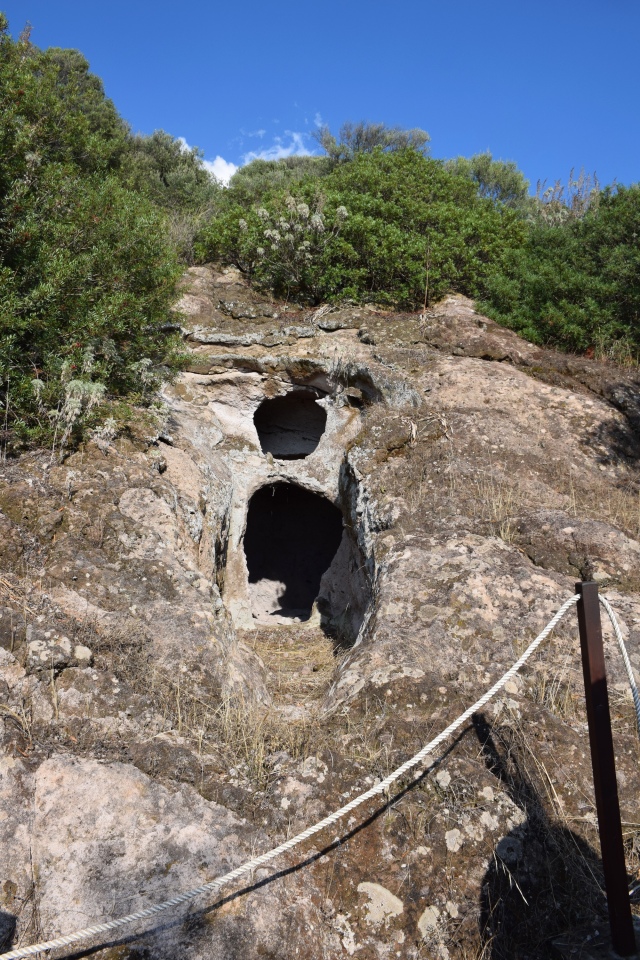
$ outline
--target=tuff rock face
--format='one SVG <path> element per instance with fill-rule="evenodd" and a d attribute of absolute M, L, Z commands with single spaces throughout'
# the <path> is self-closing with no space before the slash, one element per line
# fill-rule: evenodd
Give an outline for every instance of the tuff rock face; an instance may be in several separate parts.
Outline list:
<path fill-rule="evenodd" d="M 640 669 L 639 385 L 633 375 L 612 365 L 540 351 L 477 314 L 470 301 L 451 296 L 426 315 L 391 314 L 375 307 L 302 309 L 270 301 L 250 290 L 236 271 L 209 266 L 189 269 L 179 307 L 192 368 L 169 389 L 155 418 L 145 412 L 115 443 L 91 442 L 59 462 L 43 451 L 0 464 L 0 852 L 0 937 L 5 948 L 55 936 L 153 904 L 223 873 L 333 811 L 408 758 L 498 679 L 584 576 L 597 580 L 619 614 L 634 668 Z M 573 611 L 518 678 L 407 788 L 369 805 L 245 883 L 93 946 L 96 956 L 153 958 L 538 957 L 596 941 L 606 929 L 575 616 Z M 631 701 L 611 632 L 605 633 L 628 867 L 635 876 L 640 851 L 638 751 Z M 323 515 L 327 502 L 340 510 L 343 527 L 320 570 L 308 565 L 324 548 Z M 267 503 L 292 484 L 306 491 L 277 522 Z M 300 587 L 313 574 L 319 583 L 314 604 L 300 605 Z M 247 534 L 249 505 L 260 490 L 259 521 Z M 276 410 L 264 437 L 260 409 Z"/>

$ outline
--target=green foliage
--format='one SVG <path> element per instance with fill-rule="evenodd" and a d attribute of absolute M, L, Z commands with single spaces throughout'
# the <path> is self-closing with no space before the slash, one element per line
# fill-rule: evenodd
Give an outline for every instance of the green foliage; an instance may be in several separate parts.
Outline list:
<path fill-rule="evenodd" d="M 324 179 L 307 178 L 287 192 L 274 193 L 258 208 L 235 205 L 214 222 L 201 238 L 203 253 L 234 262 L 258 283 L 286 296 L 315 303 L 334 299 L 374 300 L 415 307 L 424 301 L 428 275 L 427 299 L 435 299 L 452 290 L 476 296 L 482 289 L 490 261 L 502 255 L 506 246 L 521 243 L 525 227 L 515 214 L 477 196 L 475 187 L 468 177 L 449 172 L 442 163 L 411 149 L 388 152 L 377 149 L 372 153 L 357 153 L 351 162 L 337 165 Z"/>
<path fill-rule="evenodd" d="M 147 200 L 121 186 L 114 176 L 85 176 L 66 166 L 50 163 L 40 174 L 36 188 L 22 193 L 18 203 L 9 206 L 0 236 L 3 270 L 0 286 L 0 370 L 5 383 L 10 382 L 12 411 L 39 434 L 47 433 L 47 411 L 55 411 L 65 403 L 69 378 L 102 385 L 111 395 L 141 394 L 142 371 L 149 387 L 157 386 L 178 361 L 177 348 L 164 331 L 180 270 L 165 236 L 163 217 Z M 33 379 L 42 382 L 37 395 L 31 391 Z"/>
<path fill-rule="evenodd" d="M 196 234 L 217 212 L 222 202 L 223 188 L 205 168 L 202 162 L 202 152 L 195 148 L 186 148 L 184 142 L 159 129 L 150 136 L 137 135 L 131 139 L 121 165 L 121 176 L 129 186 L 148 197 L 151 201 L 167 213 L 169 220 L 169 236 L 182 260 L 192 264 L 194 257 L 193 242 Z"/>
<path fill-rule="evenodd" d="M 19 178 L 28 177 L 37 166 L 53 161 L 73 164 L 85 172 L 105 171 L 116 166 L 126 146 L 127 128 L 118 116 L 112 103 L 105 98 L 100 80 L 88 73 L 88 63 L 75 51 L 63 51 L 56 48 L 42 52 L 26 41 L 14 43 L 4 29 L 0 34 L 0 154 L 0 201 L 12 182 Z"/>
<path fill-rule="evenodd" d="M 202 152 L 195 148 L 187 148 L 182 141 L 161 130 L 157 130 L 150 136 L 137 135 L 132 138 L 122 165 L 122 174 L 130 186 L 144 194 L 159 206 L 168 211 L 179 209 L 197 211 L 203 208 L 215 209 L 221 193 L 221 186 L 202 165 Z"/>
<path fill-rule="evenodd" d="M 602 192 L 597 207 L 588 210 L 582 217 L 568 218 L 558 225 L 537 224 L 531 228 L 525 246 L 508 252 L 494 270 L 487 286 L 486 302 L 481 306 L 495 319 L 531 340 L 577 351 L 595 349 L 599 352 L 616 354 L 626 345 L 637 355 L 640 347 L 640 185 Z"/>
<path fill-rule="evenodd" d="M 477 185 L 478 195 L 524 213 L 531 211 L 532 202 L 528 192 L 530 184 L 513 161 L 494 160 L 492 154 L 488 151 L 468 158 L 459 157 L 446 163 L 447 168 L 451 171 L 470 178 Z"/>
<path fill-rule="evenodd" d="M 261 206 L 247 212 L 246 217 L 237 215 L 241 211 L 236 208 L 225 218 L 220 219 L 210 234 L 219 244 L 234 250 L 235 261 L 258 285 L 275 291 L 285 298 L 295 297 L 315 303 L 326 297 L 329 278 L 334 270 L 336 257 L 340 255 L 349 256 L 349 248 L 340 242 L 340 234 L 348 215 L 344 206 L 338 206 L 335 210 L 322 212 L 317 202 L 314 208 L 286 193 L 276 195 L 267 206 Z"/>
<path fill-rule="evenodd" d="M 332 165 L 328 159 L 315 156 L 293 156 L 277 160 L 255 160 L 236 171 L 231 179 L 225 198 L 227 206 L 237 205 L 244 206 L 259 202 L 266 196 L 292 187 L 300 181 L 314 177 L 322 177 L 331 171 Z"/>
<path fill-rule="evenodd" d="M 237 172 L 226 190 L 206 171 L 200 151 L 162 131 L 133 137 L 80 52 L 56 48 L 40 51 L 24 35 L 16 42 L 9 36 L 6 18 L 0 13 L 0 407 L 13 437 L 50 441 L 60 449 L 89 426 L 105 441 L 119 428 L 113 405 L 150 399 L 155 389 L 178 370 L 184 358 L 171 321 L 181 263 L 214 258 L 237 264 L 256 285 L 301 302 L 373 300 L 414 309 L 454 291 L 481 299 L 488 314 L 532 340 L 574 350 L 640 351 L 640 187 L 601 190 L 595 177 L 570 175 L 568 184 L 540 185 L 534 198 L 515 163 L 494 160 L 490 153 L 443 162 L 428 157 L 428 133 L 371 123 L 344 124 L 337 138 L 325 127 L 316 136 L 326 155 L 253 162 Z"/>
<path fill-rule="evenodd" d="M 158 385 L 179 363 L 177 345 L 166 330 L 180 269 L 173 246 L 167 239 L 167 221 L 157 204 L 122 184 L 122 158 L 129 148 L 129 133 L 83 58 L 74 51 L 40 51 L 25 40 L 13 42 L 7 33 L 6 18 L 0 26 L 0 401 L 14 434 L 42 439 L 53 434 L 65 442 L 84 421 L 89 422 L 103 398 L 142 393 Z"/>
<path fill-rule="evenodd" d="M 370 154 L 378 150 L 393 152 L 411 149 L 424 154 L 428 152 L 429 135 L 426 131 L 416 128 L 407 130 L 397 127 L 389 127 L 383 123 L 374 123 L 362 121 L 356 123 L 348 122 L 342 125 L 339 132 L 339 139 L 332 134 L 328 126 L 323 126 L 314 137 L 330 159 L 335 163 L 349 161 L 361 154 Z"/>

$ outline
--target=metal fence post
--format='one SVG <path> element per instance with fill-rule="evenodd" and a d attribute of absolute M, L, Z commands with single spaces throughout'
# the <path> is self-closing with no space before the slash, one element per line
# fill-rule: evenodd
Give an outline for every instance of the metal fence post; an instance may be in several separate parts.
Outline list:
<path fill-rule="evenodd" d="M 610 716 L 597 584 L 593 582 L 576 583 L 576 592 L 581 595 L 577 605 L 588 724 L 598 823 L 613 948 L 621 957 L 628 957 L 636 953 L 636 947 L 627 881 Z"/>

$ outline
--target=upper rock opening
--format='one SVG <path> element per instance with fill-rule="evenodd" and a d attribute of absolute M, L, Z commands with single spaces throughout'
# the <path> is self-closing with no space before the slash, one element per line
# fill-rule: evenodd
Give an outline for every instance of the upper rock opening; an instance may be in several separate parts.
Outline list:
<path fill-rule="evenodd" d="M 308 619 L 320 589 L 321 577 L 330 566 L 342 540 L 342 513 L 328 499 L 294 484 L 281 482 L 260 488 L 252 497 L 249 504 L 244 545 L 248 571 L 253 615 L 258 620 L 269 620 L 276 617 Z"/>
<path fill-rule="evenodd" d="M 316 401 L 316 395 L 312 390 L 296 389 L 283 396 L 264 400 L 254 414 L 254 422 L 263 452 L 272 454 L 274 458 L 281 460 L 303 459 L 316 449 L 325 430 L 327 417 L 326 412 Z"/>

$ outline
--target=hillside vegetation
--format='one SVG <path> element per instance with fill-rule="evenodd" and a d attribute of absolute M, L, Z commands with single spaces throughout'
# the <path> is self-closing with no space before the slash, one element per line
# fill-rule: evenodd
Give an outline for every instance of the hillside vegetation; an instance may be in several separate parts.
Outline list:
<path fill-rule="evenodd" d="M 185 219 L 195 221 L 215 205 L 220 188 L 203 169 L 198 155 L 161 131 L 148 138 L 133 137 L 84 59 L 77 51 L 54 48 L 41 52 L 24 35 L 16 42 L 8 36 L 6 19 L 0 15 L 0 377 L 5 437 L 56 441 L 64 445 L 74 430 L 106 416 L 105 400 L 116 397 L 140 398 L 181 366 L 179 342 L 167 327 L 185 248 Z"/>
<path fill-rule="evenodd" d="M 3 444 L 45 440 L 62 447 L 84 429 L 115 422 L 114 400 L 144 401 L 182 366 L 183 357 L 171 310 L 183 265 L 215 259 L 238 266 L 256 286 L 305 305 L 329 301 L 372 301 L 407 310 L 421 310 L 450 291 L 478 299 L 486 313 L 534 342 L 635 360 L 640 346 L 640 187 L 601 187 L 583 175 L 531 197 L 528 183 L 515 164 L 494 160 L 489 153 L 441 162 L 428 155 L 428 133 L 367 123 L 345 124 L 336 138 L 326 127 L 317 136 L 323 155 L 253 162 L 237 172 L 226 190 L 205 170 L 200 152 L 163 131 L 134 136 L 81 54 L 72 50 L 35 48 L 26 33 L 15 41 L 0 14 L 0 392 Z"/>

